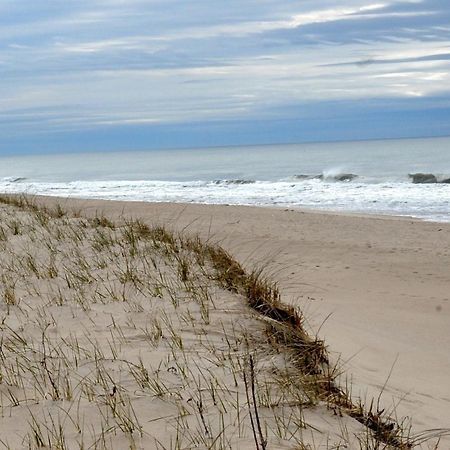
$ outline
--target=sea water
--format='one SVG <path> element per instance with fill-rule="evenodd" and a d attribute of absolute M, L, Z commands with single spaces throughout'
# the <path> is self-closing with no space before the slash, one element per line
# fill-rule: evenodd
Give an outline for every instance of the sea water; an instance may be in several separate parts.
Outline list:
<path fill-rule="evenodd" d="M 418 173 L 433 173 L 439 182 L 450 178 L 450 138 L 431 138 L 329 143 L 231 147 L 227 148 L 135 151 L 11 156 L 0 157 L 0 191 L 7 193 L 24 193 L 77 198 L 159 202 L 190 202 L 210 204 L 252 205 L 291 208 L 310 208 L 333 211 L 411 216 L 436 221 L 450 221 L 450 183 L 414 184 L 409 174 Z"/>

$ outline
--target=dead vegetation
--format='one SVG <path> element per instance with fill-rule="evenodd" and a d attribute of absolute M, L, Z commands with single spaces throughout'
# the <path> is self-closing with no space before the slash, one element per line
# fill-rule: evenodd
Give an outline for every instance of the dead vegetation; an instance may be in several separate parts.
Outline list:
<path fill-rule="evenodd" d="M 407 424 L 399 424 L 377 408 L 355 404 L 346 390 L 337 384 L 338 368 L 331 363 L 324 342 L 305 333 L 301 312 L 282 304 L 278 287 L 259 272 L 247 273 L 238 262 L 220 247 L 203 242 L 197 237 L 177 235 L 162 227 L 152 227 L 139 220 L 125 220 L 115 224 L 106 217 L 84 218 L 79 212 L 67 212 L 60 206 L 46 208 L 26 197 L 3 196 L 0 231 L 1 300 L 0 305 L 0 430 L 0 448 L 111 449 L 135 448 L 182 449 L 194 448 L 217 449 L 255 448 L 332 449 L 408 449 L 425 442 L 439 431 L 409 437 Z"/>

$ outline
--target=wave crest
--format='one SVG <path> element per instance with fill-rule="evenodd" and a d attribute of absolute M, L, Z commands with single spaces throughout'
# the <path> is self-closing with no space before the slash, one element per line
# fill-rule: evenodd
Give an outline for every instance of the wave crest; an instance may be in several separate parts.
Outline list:
<path fill-rule="evenodd" d="M 323 173 L 318 175 L 308 175 L 304 174 L 294 175 L 292 179 L 302 181 L 312 180 L 316 179 L 324 181 L 337 181 L 346 182 L 351 181 L 359 177 L 358 175 L 351 173 L 335 173 L 327 171 Z"/>
<path fill-rule="evenodd" d="M 13 183 L 24 181 L 28 178 L 24 177 L 15 177 L 11 176 L 9 177 L 5 177 L 1 179 L 2 182 Z"/>
<path fill-rule="evenodd" d="M 430 184 L 439 183 L 450 184 L 450 175 L 444 175 L 428 173 L 411 173 L 407 175 L 412 179 L 413 184 Z"/>
<path fill-rule="evenodd" d="M 257 182 L 255 180 L 239 179 L 232 179 L 230 180 L 215 180 L 214 179 L 213 184 L 220 185 L 224 184 L 225 185 L 238 185 L 253 184 Z"/>

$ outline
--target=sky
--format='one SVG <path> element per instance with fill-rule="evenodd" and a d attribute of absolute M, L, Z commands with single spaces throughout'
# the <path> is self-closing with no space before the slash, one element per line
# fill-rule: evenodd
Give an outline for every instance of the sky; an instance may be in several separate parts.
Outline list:
<path fill-rule="evenodd" d="M 229 0 L 225 2 L 209 0 L 17 0 L 0 0 L 0 154 L 44 152 L 130 150 L 173 147 L 191 147 L 432 136 L 450 136 L 450 0 Z"/>

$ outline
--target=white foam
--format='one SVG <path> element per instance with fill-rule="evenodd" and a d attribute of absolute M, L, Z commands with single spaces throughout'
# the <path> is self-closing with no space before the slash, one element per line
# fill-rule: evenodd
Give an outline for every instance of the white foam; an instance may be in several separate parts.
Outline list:
<path fill-rule="evenodd" d="M 293 207 L 308 207 L 339 211 L 413 216 L 435 221 L 450 221 L 450 185 L 441 184 L 419 185 L 406 182 L 370 183 L 357 182 L 341 183 L 329 183 L 314 179 L 301 181 L 279 181 L 275 182 L 259 181 L 249 184 L 222 183 L 199 181 L 182 182 L 166 181 L 80 181 L 64 183 L 28 182 L 13 183 L 6 181 L 0 181 L 0 190 L 6 193 L 24 193 L 77 198 L 159 202 L 190 202 L 212 204 L 226 204 Z"/>

